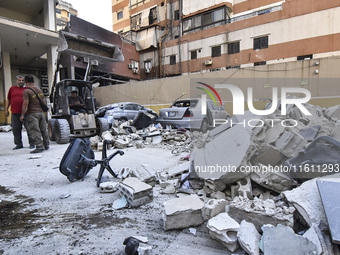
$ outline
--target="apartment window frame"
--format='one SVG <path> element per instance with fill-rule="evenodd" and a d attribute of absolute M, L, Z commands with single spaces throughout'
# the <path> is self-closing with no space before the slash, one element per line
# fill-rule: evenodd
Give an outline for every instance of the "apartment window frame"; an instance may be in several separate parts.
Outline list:
<path fill-rule="evenodd" d="M 175 10 L 174 13 L 174 20 L 179 20 L 180 19 L 180 15 L 179 10 Z"/>
<path fill-rule="evenodd" d="M 190 52 L 190 60 L 192 60 L 197 59 L 198 55 L 198 50 L 193 50 L 191 51 Z"/>
<path fill-rule="evenodd" d="M 297 61 L 306 60 L 314 59 L 313 58 L 313 54 L 306 54 L 308 55 L 303 55 L 297 56 Z"/>
<path fill-rule="evenodd" d="M 176 65 L 176 54 L 172 55 L 169 56 L 170 64 L 171 65 Z"/>
<path fill-rule="evenodd" d="M 118 13 L 117 11 L 117 20 L 123 19 L 123 11 L 119 11 Z"/>
<path fill-rule="evenodd" d="M 227 44 L 228 50 L 228 55 L 235 54 L 239 53 L 240 51 L 240 41 L 233 41 L 235 42 L 231 42 Z"/>
<path fill-rule="evenodd" d="M 222 55 L 222 46 L 220 45 L 214 45 L 216 46 L 211 46 L 211 56 L 212 58 L 219 57 Z"/>
<path fill-rule="evenodd" d="M 157 22 L 158 13 L 157 12 L 157 7 L 154 7 L 150 9 L 149 16 L 149 25 L 151 25 L 155 23 L 156 22 Z M 155 18 L 154 16 L 155 14 Z"/>
<path fill-rule="evenodd" d="M 217 24 L 223 25 L 227 23 L 230 18 L 227 10 L 228 10 L 226 6 L 223 6 L 195 15 L 183 20 L 182 28 L 183 34 L 197 30 L 198 31 L 206 29 L 214 26 Z M 219 12 L 223 15 L 219 18 L 218 19 L 218 14 Z"/>
<path fill-rule="evenodd" d="M 140 28 L 141 24 L 141 17 L 142 13 L 138 13 L 140 14 L 137 14 L 133 16 L 131 16 L 130 21 L 130 25 L 132 30 L 135 30 Z"/>
<path fill-rule="evenodd" d="M 269 47 L 269 35 L 265 35 L 261 36 L 253 38 L 253 50 L 257 50 L 264 49 Z"/>

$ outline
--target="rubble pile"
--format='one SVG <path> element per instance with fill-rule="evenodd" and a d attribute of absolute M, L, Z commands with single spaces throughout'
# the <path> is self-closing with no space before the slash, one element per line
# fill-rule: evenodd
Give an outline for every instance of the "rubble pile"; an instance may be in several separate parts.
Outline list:
<path fill-rule="evenodd" d="M 142 166 L 135 169 L 123 168 L 118 175 L 122 180 L 117 189 L 124 195 L 131 206 L 144 205 L 157 198 L 152 196 L 152 190 L 157 187 L 172 198 L 162 203 L 162 217 L 164 230 L 192 228 L 205 224 L 211 238 L 218 240 L 232 253 L 242 248 L 247 254 L 339 254 L 337 237 L 340 233 L 336 233 L 340 228 L 330 224 L 325 212 L 325 205 L 332 206 L 327 197 L 320 195 L 320 186 L 325 182 L 340 182 L 340 168 L 333 165 L 340 164 L 340 145 L 337 141 L 340 137 L 340 106 L 324 109 L 317 106 L 305 105 L 312 115 L 304 116 L 297 107 L 290 107 L 286 117 L 275 113 L 266 119 L 248 114 L 244 118 L 234 117 L 235 126 L 224 124 L 204 134 L 196 132 L 190 133 L 180 130 L 164 129 L 158 125 L 152 125 L 142 130 L 135 130 L 126 123 L 113 127 L 113 131 L 105 134 L 97 142 L 97 149 L 103 139 L 111 140 L 114 147 L 118 148 L 143 144 L 162 144 L 182 152 L 180 145 L 192 150 L 190 160 L 166 171 L 153 170 L 148 166 Z M 310 166 L 306 167 L 306 161 L 295 167 L 289 164 L 293 159 L 307 155 L 308 151 L 315 152 L 312 146 L 322 146 L 329 158 L 323 156 L 328 170 L 307 175 L 313 170 Z M 312 143 L 317 139 L 325 136 L 329 137 L 319 144 Z M 143 191 L 137 192 L 142 182 Z M 339 190 L 333 188 L 333 195 Z M 333 141 L 331 146 L 326 142 Z"/>
<path fill-rule="evenodd" d="M 101 137 L 97 136 L 90 138 L 92 148 L 97 151 L 102 151 L 103 141 L 108 140 L 112 142 L 112 147 L 118 149 L 123 149 L 129 147 L 133 147 L 142 148 L 145 146 L 159 147 L 171 150 L 174 154 L 178 154 L 182 152 L 188 152 L 192 149 L 191 140 L 191 135 L 189 131 L 185 129 L 172 129 L 169 125 L 164 128 L 159 124 L 152 124 L 145 128 L 137 130 L 133 125 L 132 127 L 133 121 L 131 120 L 120 124 L 116 120 L 110 131 L 104 132 Z"/>

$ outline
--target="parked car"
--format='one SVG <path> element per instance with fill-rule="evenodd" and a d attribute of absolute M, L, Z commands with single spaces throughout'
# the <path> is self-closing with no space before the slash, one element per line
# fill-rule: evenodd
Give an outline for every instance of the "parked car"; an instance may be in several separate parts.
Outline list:
<path fill-rule="evenodd" d="M 140 111 L 150 112 L 154 114 L 155 115 L 157 115 L 154 111 L 141 105 L 137 103 L 131 102 L 119 102 L 121 103 L 116 103 L 108 105 L 101 107 L 97 110 L 95 114 L 99 117 L 103 117 L 112 125 L 115 119 L 121 122 L 124 122 L 128 120 L 133 120 L 137 115 Z"/>
<path fill-rule="evenodd" d="M 175 101 L 169 108 L 159 109 L 159 116 L 156 121 L 163 125 L 170 125 L 177 128 L 196 129 L 205 132 L 210 128 L 213 127 L 219 123 L 223 123 L 230 118 L 229 114 L 224 110 L 224 106 L 219 107 L 211 100 L 207 100 L 207 114 L 205 115 L 202 114 L 201 105 L 202 101 L 201 98 L 193 98 L 189 99 L 182 99 Z"/>

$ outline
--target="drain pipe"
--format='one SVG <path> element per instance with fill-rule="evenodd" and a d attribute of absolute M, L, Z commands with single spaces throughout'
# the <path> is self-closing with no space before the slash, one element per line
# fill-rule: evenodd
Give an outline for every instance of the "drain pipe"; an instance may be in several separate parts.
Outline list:
<path fill-rule="evenodd" d="M 168 21 L 167 16 L 167 1 L 165 0 L 165 31 L 164 35 L 161 36 L 158 43 L 158 48 L 159 58 L 158 63 L 159 61 L 159 77 L 160 79 L 163 75 L 162 57 L 162 42 L 164 38 L 168 35 L 168 29 L 167 25 Z M 172 0 L 171 0 L 171 4 L 172 4 Z"/>

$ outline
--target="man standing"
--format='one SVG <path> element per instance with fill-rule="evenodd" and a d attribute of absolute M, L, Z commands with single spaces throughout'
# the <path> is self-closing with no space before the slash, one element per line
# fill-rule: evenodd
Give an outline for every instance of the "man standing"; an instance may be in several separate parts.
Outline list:
<path fill-rule="evenodd" d="M 28 87 L 23 94 L 23 100 L 22 111 L 20 119 L 22 122 L 26 113 L 27 113 L 27 117 L 28 127 L 30 133 L 34 141 L 36 148 L 29 153 L 39 153 L 45 150 L 49 150 L 49 138 L 48 134 L 45 114 L 40 105 L 40 103 L 37 97 L 38 95 L 44 102 L 44 97 L 43 93 L 41 89 L 34 86 L 34 78 L 31 75 L 25 76 L 25 80 Z"/>
<path fill-rule="evenodd" d="M 23 148 L 22 137 L 22 125 L 24 124 L 27 134 L 30 146 L 29 148 L 32 149 L 34 148 L 34 142 L 29 132 L 27 123 L 25 120 L 23 123 L 19 120 L 22 112 L 23 96 L 23 91 L 27 88 L 24 85 L 24 77 L 21 75 L 17 75 L 16 80 L 17 84 L 13 86 L 9 89 L 5 109 L 5 113 L 8 118 L 9 114 L 9 106 L 11 106 L 11 113 L 12 111 L 11 119 L 11 123 L 15 146 L 12 150 L 15 150 Z"/>

